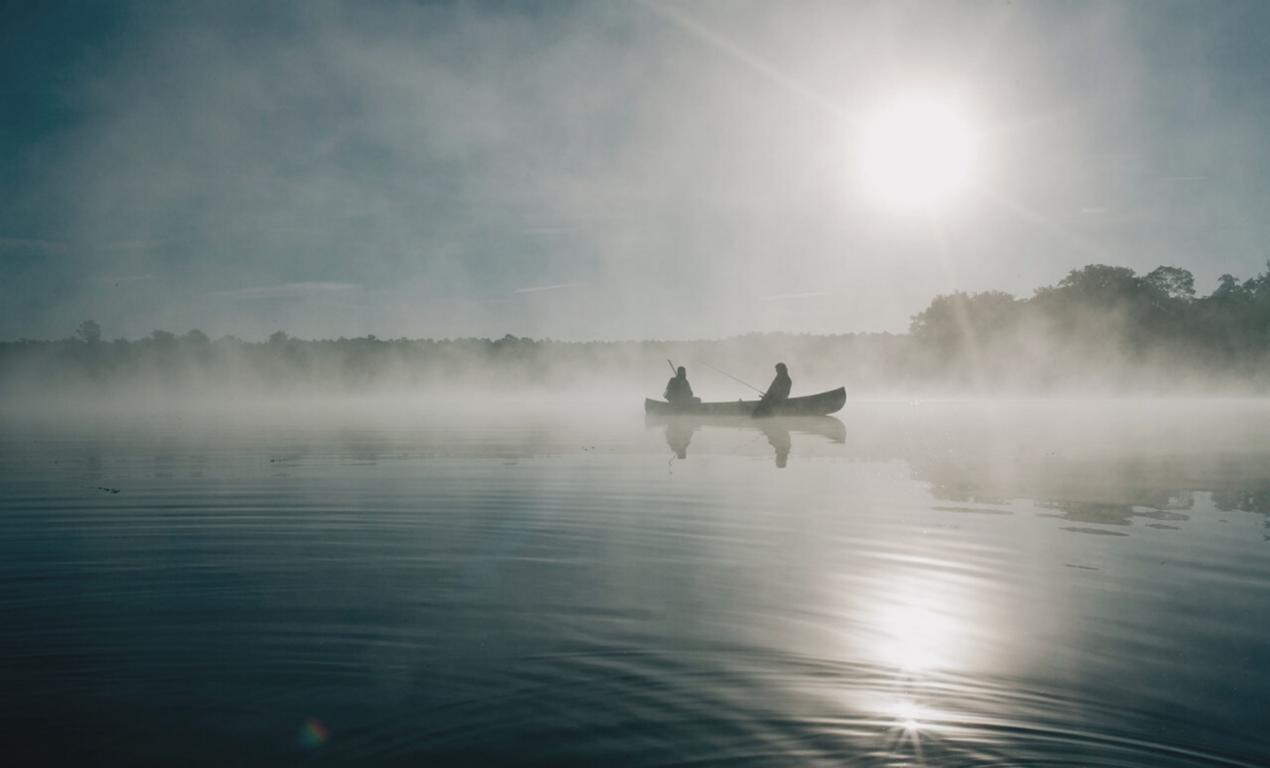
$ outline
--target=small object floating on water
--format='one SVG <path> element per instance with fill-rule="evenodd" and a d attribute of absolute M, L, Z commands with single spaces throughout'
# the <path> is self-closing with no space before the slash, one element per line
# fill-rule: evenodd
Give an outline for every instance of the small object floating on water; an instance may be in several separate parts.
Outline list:
<path fill-rule="evenodd" d="M 97 490 L 113 494 L 117 494 L 120 493 L 120 490 L 115 488 L 110 488 L 102 486 L 97 486 Z"/>

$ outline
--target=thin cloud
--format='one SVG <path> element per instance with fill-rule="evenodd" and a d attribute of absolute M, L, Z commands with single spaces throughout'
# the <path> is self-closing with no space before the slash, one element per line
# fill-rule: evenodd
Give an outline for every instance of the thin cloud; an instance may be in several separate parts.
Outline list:
<path fill-rule="evenodd" d="M 151 250 L 164 246 L 164 241 L 158 240 L 132 240 L 130 241 L 117 241 L 106 244 L 106 249 L 113 251 L 128 251 Z"/>
<path fill-rule="evenodd" d="M 361 285 L 349 283 L 331 282 L 295 282 L 244 288 L 233 290 L 212 292 L 216 296 L 237 300 L 299 299 L 317 296 L 342 294 L 360 289 Z"/>
<path fill-rule="evenodd" d="M 7 237 L 0 237 L 0 248 L 19 248 L 50 251 L 60 251 L 65 249 L 65 244 L 59 241 L 39 239 Z"/>
<path fill-rule="evenodd" d="M 811 292 L 804 292 L 777 294 L 764 297 L 760 300 L 770 302 L 799 300 L 827 296 L 831 295 L 828 292 L 815 291 Z"/>
<path fill-rule="evenodd" d="M 112 283 L 116 286 L 132 283 L 156 279 L 155 275 L 147 273 L 148 274 L 126 276 L 110 277 L 106 277 L 100 278 L 104 282 Z"/>
<path fill-rule="evenodd" d="M 546 226 L 542 227 L 531 227 L 523 230 L 525 235 L 538 237 L 547 237 L 563 235 L 577 232 L 579 228 L 568 226 Z"/>
<path fill-rule="evenodd" d="M 512 294 L 524 294 L 581 287 L 584 283 L 574 282 L 563 283 L 548 285 L 518 288 L 512 291 Z"/>

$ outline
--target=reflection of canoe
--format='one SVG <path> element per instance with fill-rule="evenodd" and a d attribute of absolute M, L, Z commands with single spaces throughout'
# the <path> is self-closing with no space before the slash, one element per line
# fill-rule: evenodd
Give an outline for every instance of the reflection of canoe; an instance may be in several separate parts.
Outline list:
<path fill-rule="evenodd" d="M 765 406 L 763 416 L 805 416 L 828 415 L 842 408 L 846 400 L 845 388 L 840 388 L 808 396 L 790 398 L 782 402 Z M 760 402 L 756 400 L 727 402 L 707 402 L 673 406 L 669 402 L 645 399 L 645 413 L 721 416 L 754 416 Z"/>
<path fill-rule="evenodd" d="M 692 432 L 701 427 L 743 429 L 754 429 L 769 433 L 788 432 L 821 436 L 835 443 L 845 443 L 846 429 L 842 421 L 832 416 L 809 416 L 779 417 L 757 420 L 750 417 L 648 413 L 645 420 L 648 427 L 664 426 L 691 436 Z"/>

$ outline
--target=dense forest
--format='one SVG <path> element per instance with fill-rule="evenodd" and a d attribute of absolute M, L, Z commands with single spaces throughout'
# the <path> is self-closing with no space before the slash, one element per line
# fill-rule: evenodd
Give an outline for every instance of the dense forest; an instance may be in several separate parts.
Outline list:
<path fill-rule="evenodd" d="M 1162 266 L 1142 276 L 1125 267 L 1090 265 L 1071 272 L 1055 286 L 1038 288 L 1030 299 L 1017 299 L 1003 292 L 941 295 L 911 321 L 911 335 L 925 373 L 936 377 L 991 388 L 994 379 L 1044 386 L 1046 382 L 1072 386 L 1083 380 L 1102 384 L 1168 389 L 1175 385 L 1190 388 L 1206 385 L 1263 388 L 1270 383 L 1270 272 L 1241 282 L 1227 273 L 1210 296 L 1196 296 L 1193 275 L 1185 269 Z"/>
<path fill-rule="evenodd" d="M 221 392 L 272 394 L 392 391 L 417 388 L 545 389 L 563 391 L 602 385 L 659 394 L 670 361 L 688 366 L 698 394 L 734 397 L 746 390 L 720 370 L 764 386 L 776 360 L 787 361 L 800 391 L 843 383 L 857 391 L 980 393 L 1113 392 L 1253 394 L 1270 390 L 1270 272 L 1242 281 L 1224 274 L 1212 294 L 1198 297 L 1189 271 L 1164 265 L 1142 276 L 1125 267 L 1088 265 L 1022 299 L 997 291 L 940 295 L 912 319 L 909 334 L 799 335 L 767 332 L 709 341 L 568 342 L 522 338 L 380 339 L 373 336 L 305 341 L 280 331 L 260 342 L 228 336 L 213 340 L 197 329 L 180 335 L 158 329 L 143 339 L 106 341 L 97 322 L 81 321 L 73 336 L 59 340 L 22 340 L 0 343 L 0 385 L 6 393 L 55 395 L 73 392 L 195 394 Z"/>

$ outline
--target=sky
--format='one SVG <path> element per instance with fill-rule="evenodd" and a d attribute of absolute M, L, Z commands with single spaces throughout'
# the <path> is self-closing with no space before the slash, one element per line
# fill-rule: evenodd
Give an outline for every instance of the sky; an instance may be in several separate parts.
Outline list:
<path fill-rule="evenodd" d="M 754 331 L 816 332 L 902 331 L 936 293 L 1001 289 L 1023 297 L 1087 263 L 1188 267 L 1205 293 L 1224 272 L 1246 277 L 1265 270 L 1270 250 L 1270 49 L 1270 4 L 1262 2 L 666 2 L 592 3 L 373 2 L 217 3 L 105 2 L 8 4 L 0 17 L 0 339 L 66 337 L 84 318 L 99 321 L 106 337 L 138 337 L 156 329 L 261 338 L 278 329 L 303 337 L 535 336 L 564 339 L 713 338 Z M 974 138 L 970 180 L 937 207 L 916 209 L 883 205 L 860 179 L 862 131 L 886 106 L 915 96 L 953 104 Z"/>

